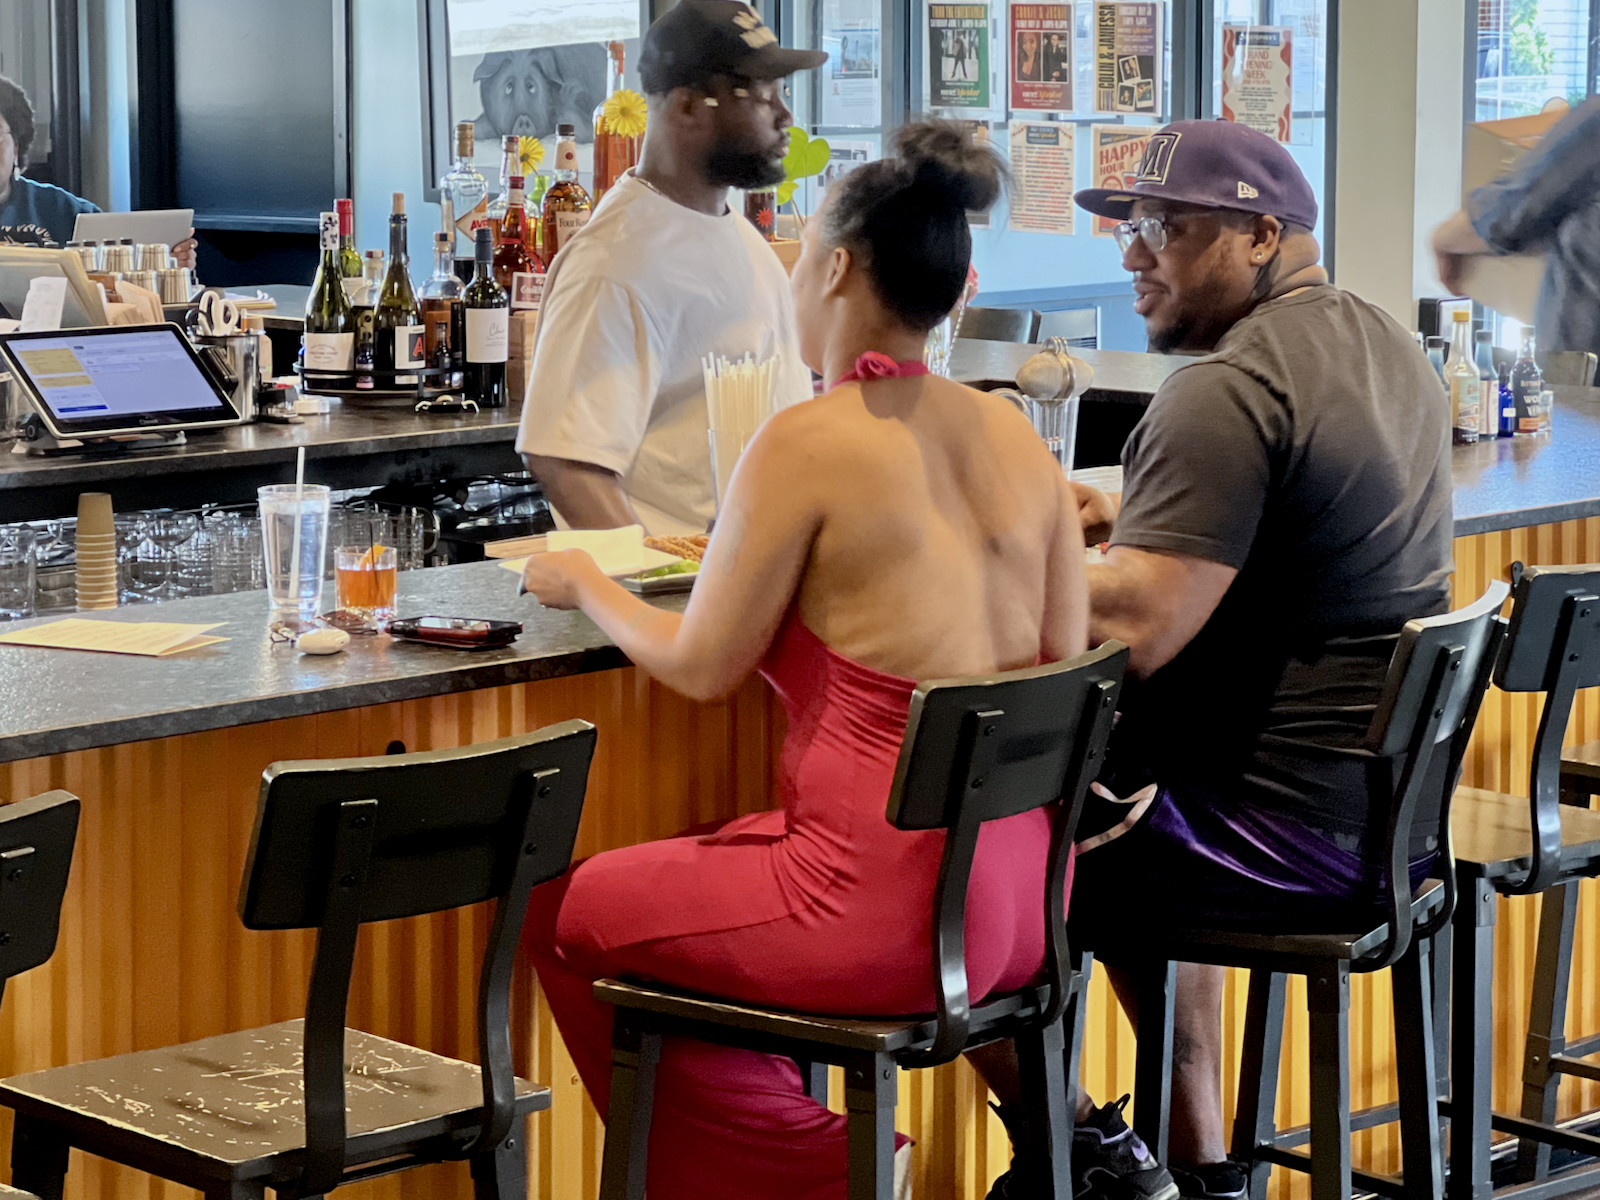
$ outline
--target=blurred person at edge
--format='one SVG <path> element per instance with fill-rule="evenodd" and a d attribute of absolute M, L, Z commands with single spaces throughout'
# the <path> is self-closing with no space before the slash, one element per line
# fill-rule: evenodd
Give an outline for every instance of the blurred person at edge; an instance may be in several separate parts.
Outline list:
<path fill-rule="evenodd" d="M 1182 922 L 1255 931 L 1322 931 L 1371 916 L 1388 824 L 1368 793 L 1368 760 L 1357 757 L 1405 621 L 1445 611 L 1453 558 L 1449 418 L 1431 368 L 1405 328 L 1374 306 L 1331 285 L 1319 262 L 1316 195 L 1289 153 L 1272 138 L 1230 121 L 1180 121 L 1154 134 L 1131 188 L 1080 190 L 1077 204 L 1113 221 L 1153 351 L 1198 354 L 1163 382 L 1124 448 L 1121 498 L 1072 484 L 1088 541 L 1110 541 L 1103 563 L 1089 565 L 1090 644 L 1115 639 L 1131 646 L 1129 676 L 1107 758 L 1081 822 L 1069 917 L 1071 944 L 1094 951 L 1134 1016 L 1124 971 L 1138 968 L 1151 932 Z M 1120 1116 L 1121 1101 L 1097 1107 L 1081 1092 L 1071 1160 L 1079 1194 L 1147 1200 L 1243 1200 L 1246 1174 L 1226 1157 L 1221 1090 L 1223 969 L 1181 963 L 1176 994 L 1169 1162 L 1160 1165 Z M 1418 815 L 1409 857 L 1424 875 L 1437 850 L 1438 804 Z M 1002 1085 L 1004 1044 L 979 1063 L 1013 1131 L 1020 1091 Z M 1016 1186 L 994 1194 L 1026 1198 L 1041 1152 L 1013 1135 Z"/>
<path fill-rule="evenodd" d="M 96 205 L 54 185 L 34 181 L 24 176 L 35 135 L 35 112 L 26 92 L 10 79 L 0 75 L 0 243 L 60 246 L 71 240 L 77 215 L 102 211 Z M 179 266 L 195 267 L 196 243 L 192 236 L 171 249 Z"/>
<path fill-rule="evenodd" d="M 1600 97 L 1572 109 L 1504 177 L 1471 192 L 1465 209 L 1440 226 L 1433 239 L 1441 282 L 1453 292 L 1460 294 L 1472 258 L 1477 255 L 1542 253 L 1548 257 L 1535 317 L 1539 351 L 1583 351 L 1600 354 Z"/>

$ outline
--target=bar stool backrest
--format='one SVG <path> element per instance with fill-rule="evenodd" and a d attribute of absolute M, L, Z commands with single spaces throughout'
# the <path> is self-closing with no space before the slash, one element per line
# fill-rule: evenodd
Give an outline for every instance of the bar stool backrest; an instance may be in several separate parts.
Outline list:
<path fill-rule="evenodd" d="M 524 735 L 448 750 L 361 758 L 274 763 L 266 769 L 240 900 L 240 919 L 251 930 L 319 929 L 305 1024 L 304 1077 L 306 1163 L 300 1194 L 315 1195 L 334 1190 L 343 1174 L 345 1153 L 344 1028 L 357 937 L 361 923 L 420 915 L 493 900 L 497 903 L 480 977 L 478 1025 L 485 1108 L 477 1138 L 461 1148 L 461 1156 L 499 1144 L 511 1130 L 514 1080 L 509 1037 L 510 973 L 532 886 L 554 879 L 570 866 L 596 735 L 593 725 L 576 719 Z"/>
<path fill-rule="evenodd" d="M 1512 571 L 1515 582 L 1510 627 L 1495 670 L 1494 683 L 1506 692 L 1547 692 L 1533 751 L 1529 790 L 1534 854 L 1527 877 L 1504 888 L 1510 894 L 1535 894 L 1551 886 L 1560 870 L 1562 839 L 1558 804 L 1561 749 L 1576 690 L 1600 685 L 1600 565 L 1585 565 L 1523 568 L 1514 563 Z"/>
<path fill-rule="evenodd" d="M 1423 802 L 1436 803 L 1441 830 L 1448 830 L 1449 805 L 1481 701 L 1488 684 L 1506 623 L 1497 616 L 1510 590 L 1507 584 L 1495 580 L 1480 599 L 1448 614 L 1408 622 L 1402 630 L 1367 737 L 1366 750 L 1381 759 L 1400 762 L 1400 773 L 1390 808 L 1382 886 L 1390 904 L 1389 936 L 1380 956 L 1384 965 L 1393 965 L 1408 948 L 1413 926 L 1409 852 L 1412 825 Z M 1454 904 L 1454 862 L 1441 863 L 1447 903 L 1429 926 L 1447 921 Z M 1450 858 L 1448 835 L 1441 837 L 1442 855 Z M 1440 789 L 1437 795 L 1427 794 L 1434 785 Z"/>
<path fill-rule="evenodd" d="M 1071 979 L 1064 918 L 1064 880 L 1084 793 L 1100 768 L 1128 658 L 1128 648 L 1112 641 L 1095 650 L 1068 661 L 989 676 L 924 682 L 915 690 L 887 811 L 889 821 L 902 831 L 946 829 L 947 837 L 935 894 L 934 953 L 938 1023 L 933 1046 L 905 1065 L 929 1066 L 952 1059 L 966 1047 L 971 1018 L 964 945 L 967 887 L 981 824 L 1056 804 L 1046 890 L 1047 974 L 1043 1021 L 1052 1023 L 1066 1007 Z"/>
<path fill-rule="evenodd" d="M 81 806 L 79 798 L 65 791 L 57 790 L 0 807 L 0 994 L 7 979 L 47 962 L 57 945 L 62 902 L 68 882 Z"/>
<path fill-rule="evenodd" d="M 965 339 L 1020 343 L 1032 343 L 1036 339 L 1039 314 L 1027 309 L 969 307 L 965 309 L 956 335 Z"/>

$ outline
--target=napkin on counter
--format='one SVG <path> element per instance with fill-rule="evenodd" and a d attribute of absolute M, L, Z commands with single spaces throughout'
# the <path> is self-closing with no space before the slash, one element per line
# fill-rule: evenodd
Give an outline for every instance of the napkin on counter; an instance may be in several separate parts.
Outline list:
<path fill-rule="evenodd" d="M 555 530 L 545 535 L 545 549 L 549 551 L 580 549 L 589 553 L 604 574 L 613 577 L 623 577 L 678 562 L 677 556 L 644 547 L 644 527 L 636 524 L 622 528 L 607 530 Z M 501 559 L 502 567 L 520 573 L 527 561 L 526 557 L 515 559 Z"/>

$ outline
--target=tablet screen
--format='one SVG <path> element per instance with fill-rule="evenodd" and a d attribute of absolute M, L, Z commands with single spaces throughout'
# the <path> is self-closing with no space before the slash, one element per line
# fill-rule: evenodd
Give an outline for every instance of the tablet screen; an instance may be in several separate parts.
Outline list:
<path fill-rule="evenodd" d="M 102 329 L 5 338 L 7 354 L 34 400 L 41 403 L 53 425 L 65 432 L 112 429 L 129 430 L 181 423 L 237 420 L 237 415 L 219 391 L 174 326 L 149 326 L 124 330 Z"/>

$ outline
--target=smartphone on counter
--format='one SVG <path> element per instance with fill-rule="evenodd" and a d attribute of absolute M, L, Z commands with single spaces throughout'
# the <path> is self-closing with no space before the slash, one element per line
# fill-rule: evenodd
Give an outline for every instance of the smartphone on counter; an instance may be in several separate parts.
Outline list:
<path fill-rule="evenodd" d="M 510 644 L 524 631 L 521 623 L 508 621 L 432 616 L 400 619 L 389 623 L 386 631 L 393 637 L 430 644 L 466 649 L 496 648 Z"/>

